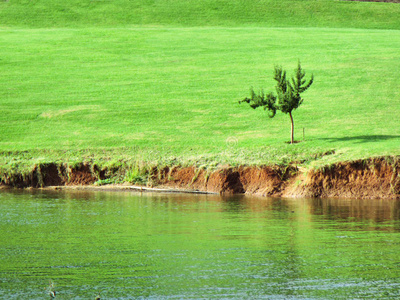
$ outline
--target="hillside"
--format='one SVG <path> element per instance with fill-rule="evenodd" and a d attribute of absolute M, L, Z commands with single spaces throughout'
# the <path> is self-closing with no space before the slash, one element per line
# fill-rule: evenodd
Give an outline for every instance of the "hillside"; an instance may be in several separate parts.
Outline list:
<path fill-rule="evenodd" d="M 146 182 L 140 179 L 154 167 L 173 166 L 192 166 L 212 170 L 223 166 L 264 165 L 279 165 L 285 169 L 290 164 L 298 165 L 300 170 L 320 168 L 346 161 L 368 161 L 372 157 L 391 157 L 400 155 L 400 90 L 399 86 L 400 54 L 400 5 L 396 3 L 292 0 L 276 1 L 211 1 L 88 1 L 11 0 L 0 2 L 0 112 L 0 182 L 40 182 L 32 179 L 49 165 L 69 170 L 83 164 L 105 174 L 107 170 L 113 174 L 113 181 Z M 250 87 L 273 91 L 272 69 L 278 63 L 291 74 L 299 58 L 308 75 L 315 74 L 315 83 L 304 95 L 304 104 L 294 112 L 296 145 L 289 145 L 290 122 L 287 115 L 280 114 L 270 120 L 264 111 L 251 109 L 238 101 L 248 96 Z M 96 176 L 108 180 L 107 176 Z"/>
<path fill-rule="evenodd" d="M 58 0 L 8 0 L 0 2 L 0 26 L 4 28 L 12 26 L 34 28 L 65 27 L 99 27 L 144 26 L 255 26 L 282 27 L 320 27 L 390 29 L 400 29 L 400 6 L 395 3 L 372 3 L 330 0 L 230 0 L 189 0 L 185 1 L 165 0 L 87 0 L 83 1 L 73 0 L 68 1 Z"/>

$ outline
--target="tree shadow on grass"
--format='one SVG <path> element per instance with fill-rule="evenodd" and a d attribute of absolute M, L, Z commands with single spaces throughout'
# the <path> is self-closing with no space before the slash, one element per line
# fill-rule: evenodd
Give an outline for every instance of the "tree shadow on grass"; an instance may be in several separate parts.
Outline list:
<path fill-rule="evenodd" d="M 400 135 L 360 135 L 358 136 L 349 136 L 334 138 L 321 138 L 321 140 L 324 140 L 332 142 L 346 142 L 350 141 L 356 143 L 362 143 L 379 142 L 398 139 L 400 142 Z"/>

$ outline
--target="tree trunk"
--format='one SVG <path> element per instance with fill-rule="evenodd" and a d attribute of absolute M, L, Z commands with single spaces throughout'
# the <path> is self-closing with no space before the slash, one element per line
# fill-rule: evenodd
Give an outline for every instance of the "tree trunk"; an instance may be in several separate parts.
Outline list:
<path fill-rule="evenodd" d="M 291 144 L 295 143 L 294 142 L 294 123 L 293 118 L 291 112 L 289 112 L 289 114 L 291 122 Z"/>

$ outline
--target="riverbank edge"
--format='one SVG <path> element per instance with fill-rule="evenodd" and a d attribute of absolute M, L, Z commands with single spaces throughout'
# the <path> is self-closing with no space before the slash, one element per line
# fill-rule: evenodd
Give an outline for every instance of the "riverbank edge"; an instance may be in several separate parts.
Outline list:
<path fill-rule="evenodd" d="M 169 166 L 148 168 L 139 176 L 137 174 L 127 181 L 127 173 L 133 170 L 126 170 L 126 166 L 114 167 L 110 169 L 86 162 L 70 166 L 60 163 L 49 163 L 36 165 L 31 172 L 24 174 L 15 171 L 11 174 L 0 174 L 0 183 L 3 188 L 39 188 L 62 189 L 121 190 L 134 190 L 142 192 L 172 192 L 226 194 L 246 194 L 273 197 L 284 197 L 295 198 L 299 197 L 322 198 L 392 199 L 400 199 L 400 156 L 386 156 L 342 162 L 323 167 L 308 169 L 294 163 L 284 165 L 262 166 L 221 166 L 212 170 L 193 166 Z M 125 178 L 121 184 L 111 184 L 111 178 Z"/>

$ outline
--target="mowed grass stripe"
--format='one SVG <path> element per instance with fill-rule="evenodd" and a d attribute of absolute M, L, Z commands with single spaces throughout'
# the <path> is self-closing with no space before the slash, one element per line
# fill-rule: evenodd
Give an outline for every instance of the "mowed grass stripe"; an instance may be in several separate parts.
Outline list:
<path fill-rule="evenodd" d="M 162 26 L 183 26 L 187 27 L 200 26 L 257 26 L 280 27 L 320 27 L 343 28 L 400 29 L 400 5 L 396 3 L 374 3 L 351 1 L 323 0 L 232 0 L 187 0 L 183 1 L 175 0 L 115 0 L 111 1 L 103 0 L 90 1 L 84 0 L 14 0 L 0 2 L 0 22 L 1 26 L 37 28 L 86 27 Z"/>

